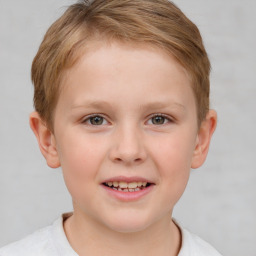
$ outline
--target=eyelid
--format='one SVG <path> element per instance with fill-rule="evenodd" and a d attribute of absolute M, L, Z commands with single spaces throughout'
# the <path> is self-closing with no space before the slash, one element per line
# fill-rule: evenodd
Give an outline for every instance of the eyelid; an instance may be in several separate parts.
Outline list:
<path fill-rule="evenodd" d="M 156 114 L 152 114 L 147 118 L 147 122 L 146 123 L 153 118 L 159 116 L 164 118 L 169 122 L 167 123 L 171 123 L 174 122 L 174 118 L 173 118 L 169 115 L 161 113 L 154 113 Z"/>
<path fill-rule="evenodd" d="M 81 119 L 81 123 L 86 124 L 91 126 L 95 126 L 91 124 L 89 124 L 86 122 L 90 120 L 90 118 L 97 117 L 101 117 L 105 120 L 106 120 L 107 123 L 111 123 L 107 120 L 109 119 L 106 117 L 107 116 L 101 113 L 94 113 L 96 114 L 91 114 L 87 115 Z"/>

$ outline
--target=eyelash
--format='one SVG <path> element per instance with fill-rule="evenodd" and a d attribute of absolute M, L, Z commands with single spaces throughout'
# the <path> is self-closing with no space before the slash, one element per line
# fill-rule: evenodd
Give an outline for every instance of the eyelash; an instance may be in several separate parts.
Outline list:
<path fill-rule="evenodd" d="M 152 119 L 156 117 L 160 117 L 164 119 L 164 123 L 162 124 L 155 124 L 151 123 L 151 125 L 164 125 L 164 124 L 173 122 L 173 119 L 171 118 L 167 115 L 160 113 L 156 114 L 151 115 L 147 122 L 150 120 L 152 121 Z"/>
<path fill-rule="evenodd" d="M 100 126 L 105 124 L 108 123 L 107 119 L 105 118 L 103 114 L 93 114 L 86 117 L 86 118 L 82 120 L 82 123 L 85 124 L 92 126 Z M 163 125 L 167 123 L 173 122 L 173 119 L 171 118 L 167 115 L 160 113 L 156 114 L 154 114 L 150 116 L 150 118 L 145 122 L 148 123 L 151 119 L 151 124 L 149 125 L 154 125 L 158 126 L 159 125 Z M 93 118 L 94 118 L 97 117 L 102 118 L 103 123 L 97 124 L 92 124 L 91 122 Z M 164 122 L 159 124 L 154 124 L 152 121 L 153 118 L 157 118 L 155 117 L 159 117 L 164 119 Z"/>
<path fill-rule="evenodd" d="M 95 124 L 89 123 L 90 122 L 92 121 L 90 120 L 96 117 L 102 118 L 103 119 L 103 123 L 104 121 L 108 123 L 107 119 L 105 118 L 103 114 L 93 114 L 86 117 L 86 118 L 82 120 L 82 123 L 85 124 L 93 126 L 100 126 L 103 124 L 97 124 L 99 125 Z"/>

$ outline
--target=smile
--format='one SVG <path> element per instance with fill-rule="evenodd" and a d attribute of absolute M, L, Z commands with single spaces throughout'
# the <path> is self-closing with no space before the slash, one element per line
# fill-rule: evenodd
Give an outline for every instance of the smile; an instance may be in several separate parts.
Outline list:
<path fill-rule="evenodd" d="M 134 181 L 135 182 L 116 181 L 111 181 L 103 183 L 103 185 L 108 187 L 114 190 L 120 191 L 123 192 L 135 192 L 140 191 L 151 185 L 151 183 L 139 181 L 138 182 Z"/>
<path fill-rule="evenodd" d="M 130 177 L 120 176 L 116 176 L 103 181 L 101 184 L 101 186 L 107 194 L 108 195 L 113 198 L 118 199 L 116 200 L 126 202 L 133 201 L 137 201 L 152 193 L 150 192 L 155 190 L 154 189 L 156 184 L 149 180 L 142 177 L 135 177 L 137 176 Z"/>

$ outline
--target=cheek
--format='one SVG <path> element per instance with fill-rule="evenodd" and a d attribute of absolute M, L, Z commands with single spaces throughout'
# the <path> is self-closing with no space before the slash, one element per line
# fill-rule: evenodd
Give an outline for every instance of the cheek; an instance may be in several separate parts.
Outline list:
<path fill-rule="evenodd" d="M 67 187 L 73 198 L 79 197 L 82 193 L 93 189 L 93 185 L 97 180 L 97 175 L 99 172 L 101 164 L 105 156 L 103 152 L 105 148 L 98 146 L 97 140 L 92 143 L 89 138 L 84 138 L 81 136 L 65 136 L 58 148 L 59 155 L 64 178 Z"/>
<path fill-rule="evenodd" d="M 187 155 L 188 157 L 187 151 L 185 154 L 181 154 L 181 149 L 176 148 L 176 149 L 171 148 L 173 149 L 169 149 L 168 153 L 166 153 L 166 158 L 165 156 L 164 158 L 162 154 L 161 168 L 160 166 L 161 177 L 164 181 L 166 185 L 168 190 L 171 194 L 178 195 L 178 199 L 183 192 L 187 184 L 189 177 L 190 173 L 190 169 L 191 163 L 185 155 Z"/>
<path fill-rule="evenodd" d="M 152 153 L 153 159 L 158 169 L 161 183 L 165 184 L 162 188 L 165 190 L 164 193 L 172 202 L 172 204 L 177 202 L 180 197 L 183 193 L 187 184 L 189 178 L 193 153 L 194 138 L 183 133 L 181 134 L 176 133 L 176 134 L 171 135 L 163 141 L 158 143 L 158 147 Z"/>
<path fill-rule="evenodd" d="M 194 148 L 195 139 L 193 136 L 189 136 L 185 133 L 180 132 L 180 133 L 177 132 L 166 137 L 161 140 L 158 140 L 157 145 L 155 141 L 156 147 L 151 151 L 155 162 L 159 165 L 160 169 L 168 174 L 171 172 L 175 172 L 179 173 L 186 172 L 186 170 L 190 170 L 191 164 Z"/>
<path fill-rule="evenodd" d="M 94 169 L 93 166 L 97 164 L 104 155 L 104 145 L 102 145 L 101 140 L 98 140 L 89 136 L 85 136 L 82 132 L 76 131 L 67 132 L 58 140 L 62 142 L 57 147 L 60 160 L 62 168 L 66 170 L 63 171 L 72 172 L 77 172 L 78 175 L 81 171 L 81 175 L 89 170 Z"/>

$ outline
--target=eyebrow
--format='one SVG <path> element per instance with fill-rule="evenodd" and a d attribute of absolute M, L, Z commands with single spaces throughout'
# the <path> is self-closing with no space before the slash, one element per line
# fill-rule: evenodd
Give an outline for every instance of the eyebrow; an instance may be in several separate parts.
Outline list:
<path fill-rule="evenodd" d="M 160 109 L 172 107 L 176 107 L 184 111 L 186 109 L 185 106 L 180 103 L 176 102 L 171 102 L 168 100 L 164 100 L 162 101 L 151 102 L 144 104 L 140 104 L 139 108 L 143 110 L 154 109 Z M 113 108 L 113 105 L 110 103 L 106 101 L 90 100 L 86 100 L 85 102 L 77 104 L 73 104 L 71 107 L 71 109 L 83 108 L 99 108 L 103 109 L 108 108 Z"/>
<path fill-rule="evenodd" d="M 111 107 L 111 104 L 108 102 L 104 101 L 90 100 L 86 100 L 86 101 L 80 104 L 81 103 L 77 104 L 73 104 L 71 107 L 71 109 L 82 108 L 86 108 L 90 107 L 95 108 L 104 108 L 109 107 L 107 108 Z"/>
<path fill-rule="evenodd" d="M 168 100 L 167 102 L 166 100 L 164 101 L 151 102 L 140 106 L 140 108 L 144 110 L 145 109 L 161 109 L 171 107 L 177 107 L 181 109 L 181 110 L 185 110 L 185 106 L 180 103 L 176 102 L 171 102 Z"/>

